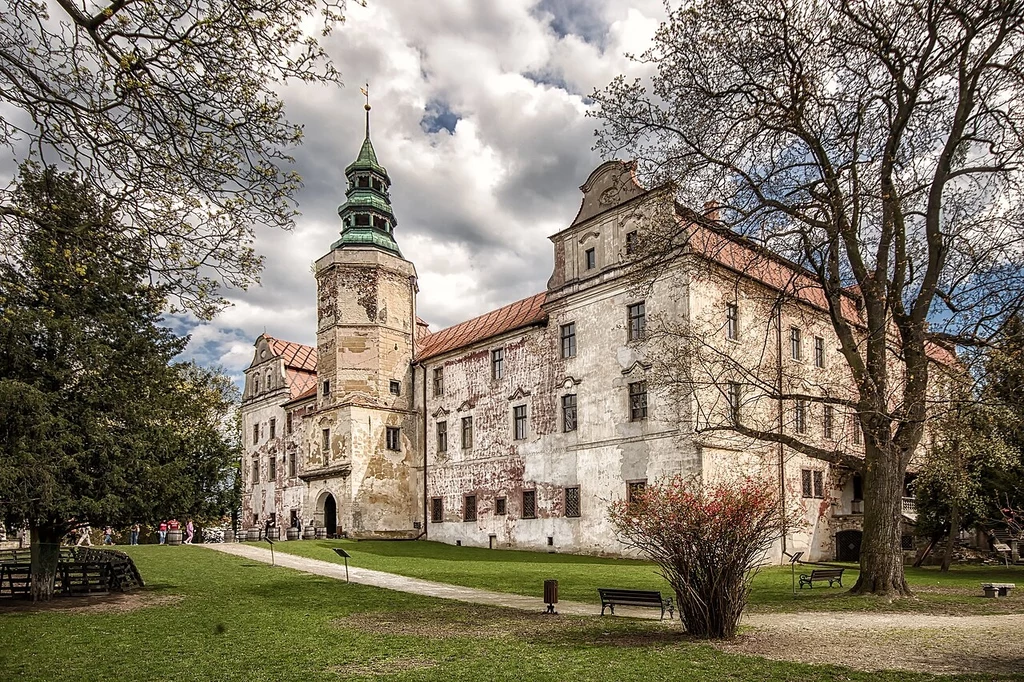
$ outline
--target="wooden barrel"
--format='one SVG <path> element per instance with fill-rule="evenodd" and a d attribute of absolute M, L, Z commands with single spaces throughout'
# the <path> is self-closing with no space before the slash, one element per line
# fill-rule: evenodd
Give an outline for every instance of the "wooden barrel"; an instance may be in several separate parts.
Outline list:
<path fill-rule="evenodd" d="M 317 527 L 315 533 L 316 539 L 327 539 L 327 529 L 324 527 Z"/>
<path fill-rule="evenodd" d="M 231 543 L 235 541 L 234 533 L 232 529 L 228 527 L 224 532 L 223 538 L 225 543 Z"/>
<path fill-rule="evenodd" d="M 275 526 L 268 529 L 267 534 L 268 538 L 273 541 L 280 541 L 280 528 Z"/>
<path fill-rule="evenodd" d="M 167 531 L 166 545 L 181 545 L 183 536 L 181 529 L 174 530 L 172 529 Z"/>
<path fill-rule="evenodd" d="M 305 539 L 315 539 L 316 529 L 312 526 L 308 526 L 303 529 L 302 538 Z"/>
<path fill-rule="evenodd" d="M 291 527 L 286 530 L 286 540 L 291 541 L 298 540 L 300 534 L 298 528 Z"/>
<path fill-rule="evenodd" d="M 251 542 L 254 541 L 258 541 L 260 538 L 260 528 L 251 528 L 247 530 L 246 539 Z"/>

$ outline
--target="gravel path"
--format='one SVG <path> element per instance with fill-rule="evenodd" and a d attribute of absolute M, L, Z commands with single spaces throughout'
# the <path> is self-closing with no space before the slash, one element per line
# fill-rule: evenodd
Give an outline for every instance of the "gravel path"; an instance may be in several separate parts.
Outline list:
<path fill-rule="evenodd" d="M 841 665 L 864 670 L 894 669 L 941 673 L 1021 674 L 1024 670 L 1024 614 L 966 616 L 849 612 L 804 612 L 796 613 L 750 613 L 743 618 L 744 633 L 735 640 L 715 645 L 724 651 L 752 654 L 779 660 Z M 537 612 L 545 610 L 543 599 L 440 583 L 357 567 L 348 568 L 351 582 L 399 591 L 471 603 Z M 345 565 L 280 552 L 275 555 L 276 565 L 336 579 L 345 580 Z M 198 546 L 270 564 L 270 550 L 248 544 L 203 544 Z M 559 613 L 576 616 L 600 615 L 600 606 L 561 600 L 557 606 Z M 653 609 L 617 609 L 617 615 L 657 620 L 660 614 Z"/>

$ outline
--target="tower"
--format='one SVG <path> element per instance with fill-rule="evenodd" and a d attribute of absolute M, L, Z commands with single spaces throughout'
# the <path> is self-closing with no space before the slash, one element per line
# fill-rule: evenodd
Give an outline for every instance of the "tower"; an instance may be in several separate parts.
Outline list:
<path fill-rule="evenodd" d="M 405 535 L 412 532 L 414 520 L 420 518 L 416 467 L 421 464 L 418 454 L 418 422 L 413 411 L 412 373 L 415 327 L 416 272 L 412 263 L 404 259 L 393 235 L 397 223 L 389 200 L 390 176 L 376 158 L 369 131 L 370 106 L 367 100 L 365 137 L 356 159 L 346 167 L 346 200 L 337 210 L 342 223 L 341 236 L 315 264 L 318 293 L 317 366 L 318 390 L 315 416 L 308 421 L 307 506 L 313 510 L 318 524 L 351 536 Z"/>

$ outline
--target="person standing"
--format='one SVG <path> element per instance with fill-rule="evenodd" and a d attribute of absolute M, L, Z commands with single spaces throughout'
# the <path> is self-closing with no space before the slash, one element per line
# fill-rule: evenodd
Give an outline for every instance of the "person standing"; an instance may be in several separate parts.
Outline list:
<path fill-rule="evenodd" d="M 138 541 L 140 532 L 140 524 L 135 523 L 131 526 L 130 533 L 130 545 L 138 545 Z"/>
<path fill-rule="evenodd" d="M 113 535 L 114 531 L 112 527 L 108 525 L 108 526 L 104 528 L 104 536 L 103 545 L 114 545 L 113 539 Z"/>
<path fill-rule="evenodd" d="M 90 535 L 91 530 L 89 526 L 87 525 L 80 529 L 80 534 L 76 546 L 92 546 Z"/>
<path fill-rule="evenodd" d="M 193 522 L 191 518 L 188 518 L 186 525 L 186 538 L 183 544 L 192 544 L 193 539 L 194 535 L 194 526 Z"/>
<path fill-rule="evenodd" d="M 161 545 L 165 544 L 168 528 L 168 523 L 165 521 L 161 521 L 158 527 L 159 544 Z"/>

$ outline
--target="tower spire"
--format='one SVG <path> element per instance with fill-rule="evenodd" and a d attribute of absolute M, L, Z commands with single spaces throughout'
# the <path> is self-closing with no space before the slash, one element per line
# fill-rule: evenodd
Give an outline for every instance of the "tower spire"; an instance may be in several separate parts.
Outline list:
<path fill-rule="evenodd" d="M 365 96 L 366 100 L 364 105 L 365 113 L 365 138 L 369 140 L 370 134 L 370 113 L 371 107 L 369 103 L 369 85 L 367 81 L 363 88 L 360 88 L 361 93 Z"/>

